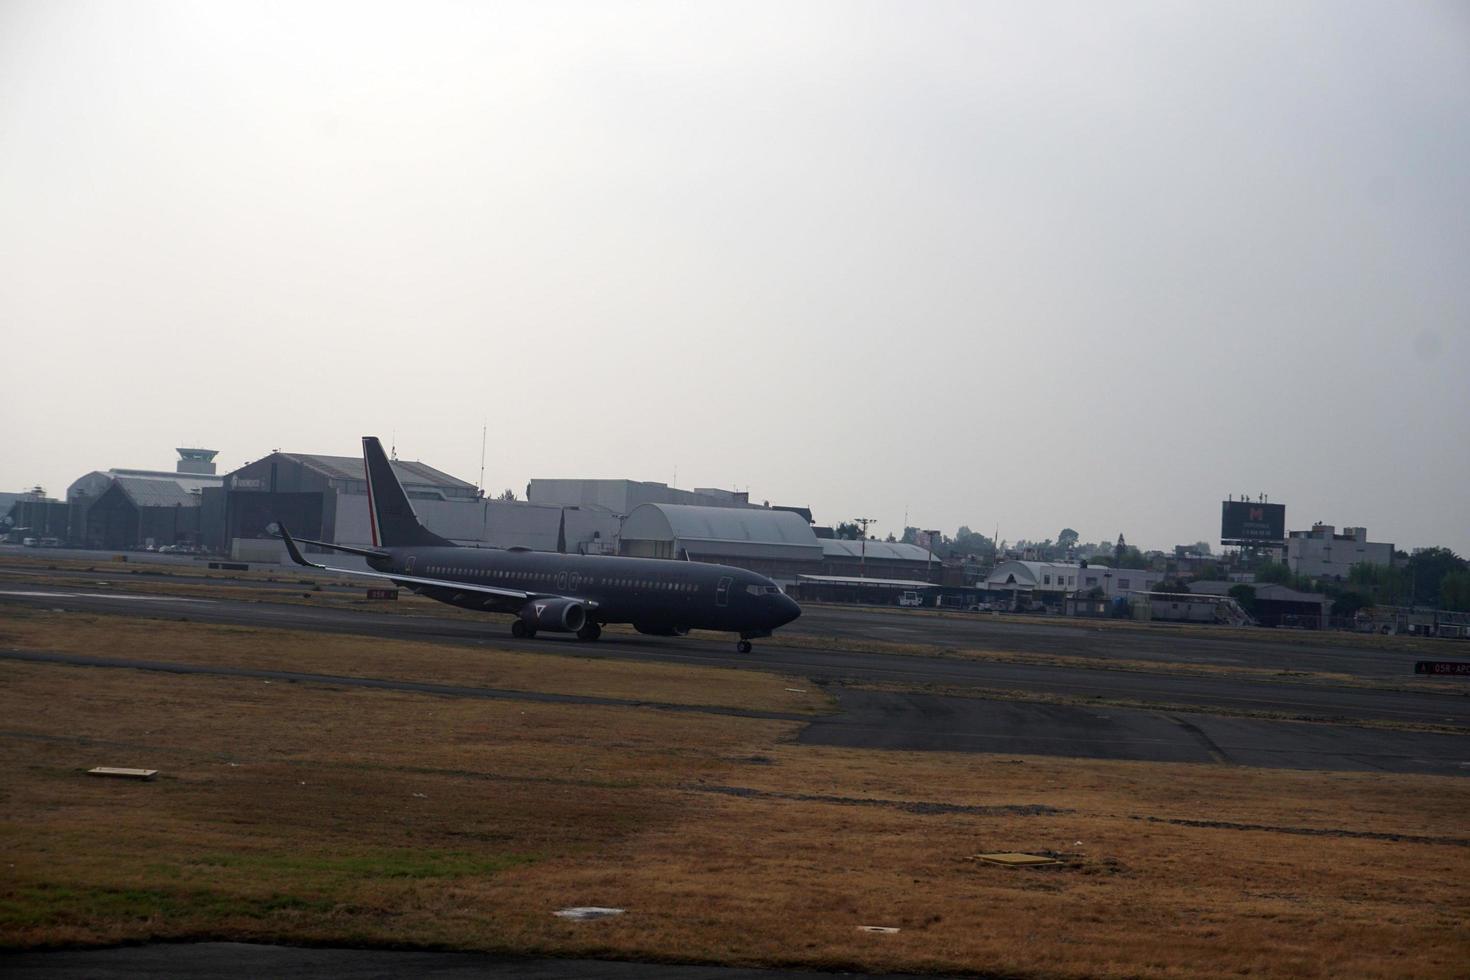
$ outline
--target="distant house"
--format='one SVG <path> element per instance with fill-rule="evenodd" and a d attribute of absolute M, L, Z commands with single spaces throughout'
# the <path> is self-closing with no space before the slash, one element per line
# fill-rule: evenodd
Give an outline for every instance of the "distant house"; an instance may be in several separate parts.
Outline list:
<path fill-rule="evenodd" d="M 985 579 L 981 586 L 988 591 L 1010 593 L 1044 600 L 1055 599 L 1073 593 L 1100 589 L 1105 597 L 1111 597 L 1149 591 L 1165 578 L 1164 573 L 1139 569 L 1115 569 L 1093 563 L 1051 562 L 1020 560 L 1007 560 L 998 564 Z"/>

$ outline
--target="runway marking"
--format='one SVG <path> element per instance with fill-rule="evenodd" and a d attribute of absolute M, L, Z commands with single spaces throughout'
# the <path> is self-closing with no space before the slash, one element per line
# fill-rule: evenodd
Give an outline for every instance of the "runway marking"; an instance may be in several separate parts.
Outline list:
<path fill-rule="evenodd" d="M 212 603 L 216 600 L 162 595 L 154 595 L 119 593 L 55 592 L 37 591 L 0 590 L 0 596 L 64 599 L 82 598 L 95 599 L 136 600 L 166 602 Z"/>

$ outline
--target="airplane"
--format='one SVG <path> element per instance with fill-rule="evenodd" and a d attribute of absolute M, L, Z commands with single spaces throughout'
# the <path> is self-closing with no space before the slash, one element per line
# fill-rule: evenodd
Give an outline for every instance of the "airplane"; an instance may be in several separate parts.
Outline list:
<path fill-rule="evenodd" d="M 510 632 L 517 638 L 532 638 L 540 631 L 574 633 L 581 640 L 594 641 L 608 623 L 628 623 L 645 635 L 680 636 L 695 628 L 738 633 L 737 651 L 751 653 L 751 640 L 768 636 L 800 615 L 801 607 L 768 578 L 743 568 L 694 561 L 534 552 L 527 548 L 487 549 L 459 546 L 427 529 L 419 520 L 377 437 L 362 438 L 373 549 L 364 549 L 293 537 L 283 525 L 274 525 L 294 563 L 310 568 L 389 581 L 426 596 L 461 608 L 514 614 Z M 305 559 L 298 542 L 363 557 L 373 571 L 337 568 Z"/>

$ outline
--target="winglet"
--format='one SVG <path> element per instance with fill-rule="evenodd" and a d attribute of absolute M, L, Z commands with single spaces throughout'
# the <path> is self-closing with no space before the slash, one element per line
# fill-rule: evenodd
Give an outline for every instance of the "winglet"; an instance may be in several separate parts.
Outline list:
<path fill-rule="evenodd" d="M 276 527 L 284 543 L 290 558 L 298 565 L 320 569 L 326 566 L 310 562 L 305 559 L 286 527 L 282 524 L 277 524 Z"/>

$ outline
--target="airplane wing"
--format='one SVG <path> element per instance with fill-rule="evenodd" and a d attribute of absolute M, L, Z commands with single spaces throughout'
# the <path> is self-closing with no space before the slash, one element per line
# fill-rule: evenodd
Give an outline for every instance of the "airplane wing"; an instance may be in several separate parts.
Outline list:
<path fill-rule="evenodd" d="M 294 540 L 284 525 L 279 525 L 279 532 L 291 559 L 298 565 L 341 574 L 391 581 L 396 584 L 449 589 L 486 595 L 487 599 L 496 598 L 526 601 L 535 598 L 569 598 L 595 609 L 597 603 L 591 600 L 554 593 L 511 589 L 473 583 L 394 573 L 386 573 L 334 567 L 309 561 L 303 556 Z"/>

